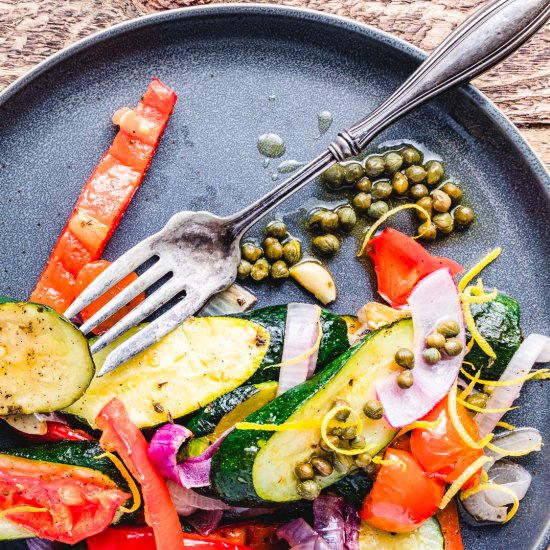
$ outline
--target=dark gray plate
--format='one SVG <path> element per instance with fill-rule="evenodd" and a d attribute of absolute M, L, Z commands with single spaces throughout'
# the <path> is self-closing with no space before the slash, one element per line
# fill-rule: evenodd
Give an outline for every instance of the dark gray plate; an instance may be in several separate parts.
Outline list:
<path fill-rule="evenodd" d="M 1 292 L 23 299 L 28 296 L 83 184 L 116 132 L 108 120 L 118 107 L 134 104 L 152 76 L 158 76 L 179 93 L 179 102 L 148 174 L 105 254 L 110 259 L 162 226 L 171 214 L 181 209 L 207 209 L 222 215 L 234 212 L 266 192 L 274 184 L 256 148 L 257 135 L 273 130 L 283 136 L 287 145 L 286 159 L 308 160 L 321 151 L 332 135 L 368 112 L 402 82 L 425 56 L 421 51 L 376 29 L 316 12 L 270 6 L 228 5 L 168 12 L 125 23 L 91 37 L 47 60 L 0 95 L 0 283 Z M 470 87 L 450 94 L 402 120 L 381 136 L 373 147 L 388 140 L 413 141 L 443 156 L 449 173 L 466 188 L 466 200 L 477 208 L 478 220 L 468 232 L 453 236 L 430 248 L 470 266 L 491 248 L 502 244 L 505 253 L 486 271 L 485 281 L 521 300 L 524 332 L 545 332 L 550 324 L 550 278 L 547 261 L 550 251 L 550 231 L 548 223 L 550 178 L 543 166 L 507 119 L 477 91 Z M 469 549 L 526 549 L 542 544 L 549 519 L 548 502 L 547 449 L 522 461 L 534 476 L 532 487 L 513 522 L 502 527 L 462 530 Z M 333 308 L 340 313 L 353 311 L 374 296 L 367 269 L 354 258 L 356 242 L 350 237 L 331 266 L 341 293 Z M 549 435 L 550 415 L 541 382 L 529 383 L 521 398 L 522 409 L 509 416 L 515 425 L 535 426 Z M 329 196 L 314 182 L 277 211 L 299 236 L 304 209 L 319 199 L 334 201 L 343 197 Z M 260 305 L 309 298 L 290 282 L 279 288 L 258 287 Z M 316 114 L 323 109 L 334 113 L 334 127 L 318 140 Z"/>

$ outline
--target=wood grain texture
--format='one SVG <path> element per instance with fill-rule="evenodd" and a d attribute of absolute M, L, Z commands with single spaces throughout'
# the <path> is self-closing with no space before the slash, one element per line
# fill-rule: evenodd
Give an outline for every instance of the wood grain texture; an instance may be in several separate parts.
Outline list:
<path fill-rule="evenodd" d="M 191 5 L 209 3 L 208 0 L 0 0 L 0 90 L 37 63 L 58 50 L 89 34 L 124 20 L 156 11 Z M 549 168 L 550 165 L 550 25 L 546 25 L 533 39 L 496 69 L 476 80 L 475 85 L 495 102 L 519 128 Z M 428 51 L 433 50 L 450 31 L 481 4 L 484 0 L 278 0 L 272 3 L 309 8 L 349 17 L 374 26 L 406 40 Z"/>

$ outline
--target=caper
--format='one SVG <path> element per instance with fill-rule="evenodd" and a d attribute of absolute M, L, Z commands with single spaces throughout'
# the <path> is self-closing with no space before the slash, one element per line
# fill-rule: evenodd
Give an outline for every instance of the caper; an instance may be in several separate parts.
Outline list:
<path fill-rule="evenodd" d="M 489 397 L 488 393 L 479 392 L 481 393 L 470 394 L 466 399 L 467 402 L 472 405 L 479 408 L 485 408 L 487 404 Z"/>
<path fill-rule="evenodd" d="M 456 356 L 461 353 L 463 349 L 463 345 L 461 341 L 457 338 L 450 338 L 446 340 L 444 347 L 445 352 L 450 356 Z"/>
<path fill-rule="evenodd" d="M 341 246 L 339 239 L 335 235 L 331 234 L 324 235 L 318 236 L 312 239 L 312 244 L 315 249 L 319 252 L 324 255 L 332 255 L 339 251 Z"/>
<path fill-rule="evenodd" d="M 250 276 L 256 281 L 260 281 L 264 279 L 269 276 L 270 267 L 268 262 L 265 258 L 261 258 L 253 264 Z"/>
<path fill-rule="evenodd" d="M 300 463 L 295 466 L 295 474 L 298 479 L 302 481 L 313 479 L 315 475 L 314 469 L 310 463 L 304 462 L 305 463 Z"/>
<path fill-rule="evenodd" d="M 411 371 L 407 370 L 405 370 L 400 373 L 397 378 L 397 382 L 398 386 L 402 389 L 407 389 L 411 387 L 414 383 L 413 375 Z"/>
<path fill-rule="evenodd" d="M 388 152 L 384 157 L 386 171 L 391 175 L 392 175 L 399 171 L 403 163 L 403 157 L 399 153 L 393 152 Z"/>
<path fill-rule="evenodd" d="M 327 185 L 333 188 L 340 188 L 344 184 L 345 168 L 339 164 L 335 164 L 321 174 L 321 180 Z"/>
<path fill-rule="evenodd" d="M 441 190 L 437 189 L 432 193 L 433 207 L 435 211 L 442 212 L 447 212 L 451 205 L 451 199 L 449 195 Z"/>
<path fill-rule="evenodd" d="M 241 259 L 239 263 L 238 270 L 238 277 L 241 281 L 242 280 L 246 279 L 250 274 L 252 269 L 252 264 L 246 260 L 242 259 Z"/>
<path fill-rule="evenodd" d="M 313 480 L 306 480 L 298 484 L 297 489 L 298 494 L 304 499 L 309 500 L 315 500 L 319 496 L 320 492 L 320 488 L 318 484 Z"/>
<path fill-rule="evenodd" d="M 321 438 L 318 445 L 322 450 L 330 453 L 334 452 L 334 448 L 333 450 L 327 443 L 324 438 Z M 336 447 L 338 447 L 340 443 L 340 440 L 338 436 L 334 435 L 327 435 L 327 440 L 331 443 Z"/>
<path fill-rule="evenodd" d="M 350 449 L 354 449 L 355 450 L 364 448 L 366 444 L 366 438 L 360 435 L 357 435 L 357 436 L 350 440 L 349 443 Z"/>
<path fill-rule="evenodd" d="M 299 261 L 301 256 L 301 249 L 299 241 L 294 238 L 283 245 L 283 256 L 288 264 L 292 265 Z"/>
<path fill-rule="evenodd" d="M 433 160 L 427 163 L 425 167 L 426 173 L 426 181 L 428 185 L 434 185 L 438 183 L 442 178 L 444 174 L 444 169 L 442 164 L 439 161 Z"/>
<path fill-rule="evenodd" d="M 380 176 L 384 172 L 385 168 L 385 163 L 383 158 L 379 156 L 371 156 L 366 159 L 365 165 L 365 171 L 366 175 L 370 178 L 374 178 Z"/>
<path fill-rule="evenodd" d="M 324 232 L 332 231 L 337 229 L 339 221 L 338 214 L 332 211 L 324 209 L 319 209 L 312 213 L 309 219 L 308 224 L 309 227 L 317 227 Z"/>
<path fill-rule="evenodd" d="M 418 150 L 413 147 L 408 147 L 402 152 L 402 156 L 404 163 L 408 166 L 420 163 L 422 159 L 421 158 L 421 154 Z"/>
<path fill-rule="evenodd" d="M 364 169 L 362 165 L 358 162 L 351 162 L 344 167 L 345 171 L 344 178 L 345 183 L 349 184 L 353 184 L 361 178 L 364 174 Z"/>
<path fill-rule="evenodd" d="M 356 465 L 361 468 L 366 468 L 372 464 L 372 458 L 370 454 L 368 452 L 364 452 L 355 456 L 354 459 Z"/>
<path fill-rule="evenodd" d="M 371 195 L 374 200 L 378 200 L 388 198 L 391 194 L 393 189 L 391 184 L 389 181 L 381 180 L 374 183 L 372 187 Z"/>
<path fill-rule="evenodd" d="M 410 188 L 409 193 L 412 199 L 416 201 L 419 200 L 424 197 L 428 196 L 429 192 L 426 186 L 422 184 L 415 184 Z"/>
<path fill-rule="evenodd" d="M 411 349 L 405 348 L 399 348 L 395 354 L 394 359 L 397 364 L 402 367 L 408 369 L 412 369 L 414 366 L 414 361 L 415 359 L 414 354 Z"/>
<path fill-rule="evenodd" d="M 462 226 L 466 226 L 472 223 L 475 217 L 474 211 L 469 207 L 462 205 L 456 208 L 453 213 L 454 219 L 458 225 Z"/>
<path fill-rule="evenodd" d="M 351 427 L 344 428 L 342 432 L 341 438 L 345 440 L 351 440 L 356 437 L 357 433 L 357 428 L 354 426 L 349 426 Z"/>
<path fill-rule="evenodd" d="M 424 239 L 430 240 L 434 240 L 437 235 L 437 230 L 434 224 L 432 223 L 425 222 L 418 227 L 417 232 L 418 236 Z"/>
<path fill-rule="evenodd" d="M 337 426 L 329 429 L 328 432 L 331 435 L 338 437 L 340 437 L 343 431 L 343 428 Z"/>
<path fill-rule="evenodd" d="M 286 235 L 288 231 L 286 225 L 283 221 L 279 220 L 272 220 L 266 227 L 266 231 L 268 236 L 278 239 L 283 239 Z"/>
<path fill-rule="evenodd" d="M 380 469 L 381 465 L 373 462 L 371 462 L 372 463 L 363 468 L 365 472 L 369 477 L 373 482 L 376 478 L 377 474 Z"/>
<path fill-rule="evenodd" d="M 462 196 L 462 191 L 455 183 L 451 182 L 446 182 L 441 188 L 441 190 L 448 194 L 453 202 L 455 203 L 461 200 Z"/>
<path fill-rule="evenodd" d="M 370 179 L 366 177 L 362 177 L 359 181 L 356 182 L 355 186 L 358 191 L 366 193 L 370 192 L 372 184 Z"/>
<path fill-rule="evenodd" d="M 423 357 L 426 362 L 430 364 L 435 364 L 441 360 L 441 353 L 437 348 L 433 347 L 429 347 L 423 351 Z"/>
<path fill-rule="evenodd" d="M 333 467 L 330 462 L 320 457 L 315 457 L 311 459 L 311 464 L 316 472 L 321 476 L 324 477 L 331 475 L 333 471 Z"/>
<path fill-rule="evenodd" d="M 355 211 L 352 207 L 348 206 L 344 206 L 339 208 L 337 212 L 339 220 L 339 226 L 342 231 L 350 231 L 355 226 L 357 221 L 357 217 Z"/>
<path fill-rule="evenodd" d="M 364 213 L 368 210 L 371 205 L 372 201 L 371 195 L 364 192 L 360 192 L 353 197 L 352 202 L 354 208 L 360 213 Z"/>
<path fill-rule="evenodd" d="M 247 242 L 242 245 L 241 250 L 242 257 L 249 262 L 253 263 L 257 261 L 263 254 L 263 250 L 257 246 L 253 243 Z"/>
<path fill-rule="evenodd" d="M 367 211 L 368 216 L 375 219 L 378 219 L 385 215 L 389 210 L 389 206 L 386 202 L 382 201 L 377 201 L 371 205 Z"/>
<path fill-rule="evenodd" d="M 402 195 L 406 193 L 409 187 L 408 179 L 405 174 L 400 172 L 396 172 L 392 179 L 392 184 L 393 192 L 397 195 Z"/>
<path fill-rule="evenodd" d="M 436 330 L 446 338 L 450 338 L 458 336 L 460 332 L 460 326 L 457 321 L 452 319 L 448 319 L 439 323 Z"/>
<path fill-rule="evenodd" d="M 446 213 L 440 213 L 432 217 L 432 221 L 435 226 L 439 232 L 446 234 L 451 233 L 454 228 L 454 223 L 453 219 L 449 213 L 445 212 Z"/>
<path fill-rule="evenodd" d="M 339 473 L 346 473 L 350 471 L 353 466 L 354 462 L 351 456 L 339 453 L 335 453 L 334 458 L 334 469 Z"/>
<path fill-rule="evenodd" d="M 346 400 L 341 399 L 337 399 L 333 404 L 333 408 L 347 407 L 347 409 L 341 410 L 337 412 L 334 416 L 335 419 L 339 421 L 344 422 L 348 419 L 350 415 L 349 404 Z"/>
<path fill-rule="evenodd" d="M 268 237 L 263 241 L 263 246 L 265 251 L 265 255 L 268 260 L 275 261 L 280 259 L 283 255 L 283 247 L 281 243 L 276 239 L 272 237 Z"/>
<path fill-rule="evenodd" d="M 418 200 L 416 204 L 425 210 L 431 218 L 433 211 L 433 199 L 429 196 L 425 196 Z M 423 221 L 427 221 L 424 213 L 418 210 L 415 210 L 415 214 L 417 218 Z"/>
<path fill-rule="evenodd" d="M 373 399 L 366 402 L 363 408 L 364 415 L 371 419 L 376 420 L 381 419 L 384 415 L 384 410 L 381 402 Z"/>
<path fill-rule="evenodd" d="M 435 331 L 427 336 L 425 343 L 428 348 L 434 348 L 441 349 L 445 346 L 446 340 L 444 336 L 440 332 Z"/>
<path fill-rule="evenodd" d="M 408 167 L 405 171 L 405 173 L 410 182 L 415 183 L 415 184 L 420 183 L 425 180 L 426 176 L 426 172 L 422 166 L 418 165 L 413 165 Z"/>
<path fill-rule="evenodd" d="M 283 260 L 279 260 L 274 262 L 271 268 L 271 274 L 272 278 L 277 280 L 289 278 L 289 270 L 287 265 Z"/>

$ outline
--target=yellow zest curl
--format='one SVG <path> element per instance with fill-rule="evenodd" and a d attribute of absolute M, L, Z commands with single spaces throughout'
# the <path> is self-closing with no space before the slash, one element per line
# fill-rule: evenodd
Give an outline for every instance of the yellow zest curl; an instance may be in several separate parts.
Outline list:
<path fill-rule="evenodd" d="M 487 482 L 481 484 L 476 487 L 469 489 L 463 492 L 460 497 L 462 501 L 479 492 L 485 490 L 497 490 L 502 492 L 513 498 L 513 503 L 511 508 L 507 514 L 505 520 L 502 522 L 504 523 L 508 522 L 516 513 L 519 507 L 519 501 L 516 494 L 510 489 L 494 483 Z"/>
<path fill-rule="evenodd" d="M 262 424 L 250 422 L 240 422 L 235 425 L 236 429 L 241 430 L 271 431 L 276 432 L 281 432 L 297 430 L 307 430 L 321 427 L 322 421 L 321 419 L 312 419 L 308 420 L 298 421 L 292 422 L 288 422 L 277 425 L 278 424 Z"/>
<path fill-rule="evenodd" d="M 493 359 L 496 359 L 496 355 L 494 351 L 490 345 L 482 336 L 477 328 L 474 318 L 471 312 L 470 303 L 466 301 L 467 302 L 463 302 L 463 308 L 464 318 L 473 340 L 475 341 L 484 353 Z"/>
<path fill-rule="evenodd" d="M 504 428 L 510 431 L 512 431 L 516 429 L 516 427 L 515 426 L 503 421 L 498 421 L 500 422 L 497 422 L 496 426 Z"/>
<path fill-rule="evenodd" d="M 527 455 L 531 453 L 531 452 L 540 451 L 544 443 L 540 442 L 525 449 L 514 451 L 501 448 L 491 443 L 487 443 L 487 448 L 496 453 L 506 456 L 518 457 Z"/>
<path fill-rule="evenodd" d="M 50 512 L 47 508 L 38 507 L 27 505 L 22 505 L 4 511 L 0 511 L 0 518 L 3 518 L 9 515 L 17 513 L 29 513 Z"/>
<path fill-rule="evenodd" d="M 519 407 L 499 408 L 482 408 L 469 403 L 459 397 L 457 398 L 458 402 L 466 408 L 470 410 L 474 411 L 478 413 L 485 413 L 489 414 L 496 413 L 505 413 L 518 408 Z"/>
<path fill-rule="evenodd" d="M 402 461 L 397 459 L 393 459 L 385 460 L 378 456 L 374 456 L 372 459 L 372 462 L 383 466 L 400 466 L 404 472 L 405 470 L 406 472 L 406 464 Z"/>
<path fill-rule="evenodd" d="M 463 292 L 466 287 L 471 280 L 479 274 L 482 270 L 499 256 L 502 252 L 502 248 L 498 247 L 492 251 L 466 273 L 462 278 L 458 285 L 458 291 Z"/>
<path fill-rule="evenodd" d="M 467 342 L 466 346 L 468 353 L 472 350 L 474 343 L 475 343 L 473 338 L 469 338 L 471 339 Z"/>
<path fill-rule="evenodd" d="M 480 478 L 480 482 L 481 484 L 488 483 L 489 481 L 488 474 L 486 470 L 484 468 L 481 472 Z"/>
<path fill-rule="evenodd" d="M 108 458 L 115 466 L 127 483 L 131 492 L 133 500 L 133 504 L 131 508 L 127 508 L 123 506 L 119 506 L 119 509 L 123 512 L 128 513 L 132 513 L 139 509 L 141 502 L 141 496 L 136 483 L 121 460 L 115 455 L 109 452 L 105 452 L 98 456 L 94 457 L 95 459 Z"/>
<path fill-rule="evenodd" d="M 513 379 L 502 381 L 482 380 L 477 378 L 476 383 L 497 387 L 517 385 L 531 379 L 546 379 L 550 378 L 550 369 L 539 369 L 524 376 Z M 468 379 L 472 380 L 475 378 L 469 372 L 462 368 L 461 373 Z M 475 369 L 476 367 L 471 363 L 465 362 L 463 363 Z"/>
<path fill-rule="evenodd" d="M 479 369 L 474 377 L 471 378 L 471 382 L 470 383 L 460 394 L 458 398 L 460 400 L 464 400 L 471 392 L 475 386 L 476 383 L 478 383 L 479 377 L 481 373 L 481 369 Z"/>
<path fill-rule="evenodd" d="M 460 298 L 463 303 L 476 304 L 480 304 L 488 302 L 493 300 L 497 298 L 498 292 L 496 288 L 490 293 L 479 292 L 479 289 L 476 287 L 467 287 L 464 292 L 460 294 Z"/>
<path fill-rule="evenodd" d="M 426 421 L 415 421 L 404 427 L 397 434 L 394 439 L 396 439 L 401 436 L 410 431 L 416 429 L 427 429 L 425 430 L 433 429 L 437 429 L 442 422 L 442 418 L 438 418 L 438 419 L 432 422 Z"/>
<path fill-rule="evenodd" d="M 457 402 L 457 383 L 455 381 L 448 395 L 448 401 L 447 408 L 449 417 L 454 428 L 465 444 L 472 448 L 477 449 L 481 448 L 478 443 L 475 442 L 461 423 L 456 406 Z"/>

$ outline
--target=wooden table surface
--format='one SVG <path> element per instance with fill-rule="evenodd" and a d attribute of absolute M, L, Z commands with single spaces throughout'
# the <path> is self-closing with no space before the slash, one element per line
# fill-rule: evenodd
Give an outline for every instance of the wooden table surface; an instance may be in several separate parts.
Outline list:
<path fill-rule="evenodd" d="M 151 12 L 195 4 L 205 4 L 208 0 L 0 0 L 0 90 L 46 57 L 79 39 L 116 23 Z M 475 85 L 492 99 L 516 125 L 550 169 L 550 26 L 549 24 L 518 52 L 497 68 L 475 81 Z M 384 30 L 408 41 L 427 51 L 432 51 L 448 33 L 477 7 L 483 4 L 484 0 L 279 0 L 273 3 L 306 7 L 349 17 Z"/>

